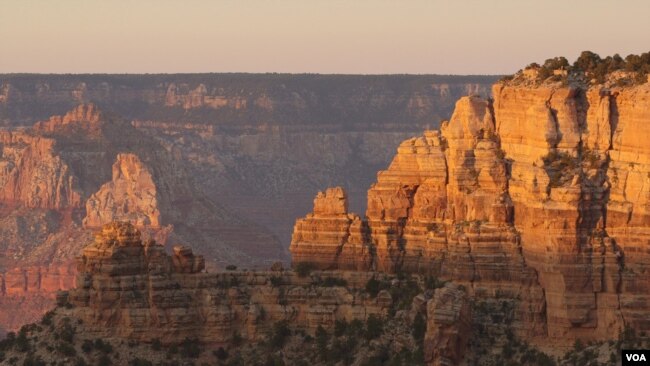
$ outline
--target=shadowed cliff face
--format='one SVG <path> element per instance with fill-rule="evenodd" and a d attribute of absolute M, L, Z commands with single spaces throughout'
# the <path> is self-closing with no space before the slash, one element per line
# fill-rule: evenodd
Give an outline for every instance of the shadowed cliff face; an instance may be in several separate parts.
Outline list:
<path fill-rule="evenodd" d="M 140 132 L 128 122 L 91 104 L 83 104 L 65 114 L 35 124 L 33 128 L 0 132 L 2 167 L 0 171 L 0 297 L 0 324 L 6 329 L 14 329 L 25 322 L 34 320 L 51 304 L 56 290 L 73 287 L 75 272 L 69 264 L 94 229 L 114 220 L 130 220 L 147 234 L 164 244 L 197 243 L 196 248 L 210 259 L 210 265 L 230 263 L 245 263 L 253 265 L 266 265 L 285 258 L 284 249 L 276 238 L 257 225 L 240 217 L 201 192 L 188 169 L 152 138 Z M 222 227 L 241 235 L 228 237 L 220 235 Z"/>
<path fill-rule="evenodd" d="M 205 256 L 210 268 L 215 265 L 265 266 L 276 260 L 286 260 L 293 221 L 307 210 L 312 192 L 340 181 L 356 198 L 369 187 L 375 171 L 386 164 L 398 142 L 434 125 L 450 112 L 456 98 L 471 93 L 487 94 L 493 77 L 261 75 L 205 75 L 0 75 L 0 123 L 8 128 L 0 134 L 3 158 L 0 162 L 0 230 L 1 272 L 6 272 L 6 315 L 31 305 L 12 299 L 44 297 L 28 318 L 7 317 L 10 329 L 36 317 L 57 290 L 71 285 L 73 273 L 68 273 L 69 263 L 94 229 L 114 219 L 129 219 L 138 224 L 144 235 L 165 243 L 191 243 L 197 252 Z M 351 200 L 351 207 L 357 210 L 365 208 L 363 199 Z M 54 272 L 63 280 L 48 280 Z"/>
<path fill-rule="evenodd" d="M 0 119 L 8 126 L 25 125 L 64 112 L 82 102 L 93 102 L 106 111 L 113 112 L 133 121 L 133 125 L 162 144 L 176 162 L 190 170 L 200 190 L 214 201 L 227 206 L 238 215 L 263 227 L 288 247 L 293 220 L 309 209 L 309 199 L 314 191 L 336 183 L 344 185 L 357 198 L 371 183 L 375 172 L 389 161 L 394 148 L 401 140 L 415 135 L 425 128 L 436 127 L 440 120 L 449 116 L 456 98 L 473 93 L 487 95 L 494 76 L 381 76 L 238 74 L 198 74 L 194 75 L 1 75 Z M 352 199 L 351 206 L 359 211 L 365 209 L 364 199 Z M 223 227 L 223 234 L 235 238 L 241 234 Z M 85 184 L 93 177 L 80 177 L 80 184 Z"/>
<path fill-rule="evenodd" d="M 23 225 L 16 225 L 18 234 L 12 242 L 21 249 L 7 264 L 23 262 L 46 263 L 69 260 L 73 257 L 76 243 L 61 243 L 62 238 L 53 241 L 50 235 L 66 230 L 84 232 L 115 220 L 130 220 L 153 235 L 160 233 L 174 241 L 197 243 L 211 260 L 223 262 L 261 263 L 283 257 L 282 248 L 275 238 L 242 219 L 207 196 L 198 188 L 191 172 L 182 162 L 175 160 L 169 152 L 154 139 L 142 133 L 122 118 L 100 110 L 94 104 L 83 104 L 62 116 L 55 116 L 46 121 L 36 123 L 33 128 L 19 131 L 2 131 L 4 167 L 2 174 L 4 196 L 2 202 L 6 212 L 10 215 L 17 210 L 29 216 L 40 210 L 50 210 L 50 221 L 36 242 L 21 242 L 21 235 L 29 230 Z M 225 240 L 214 232 L 223 226 L 251 235 L 242 241 Z M 256 234 L 260 241 L 254 245 L 247 244 Z M 53 247 L 49 254 L 42 248 Z M 262 259 L 260 250 L 268 258 Z M 270 245 L 270 252 L 263 249 Z"/>
<path fill-rule="evenodd" d="M 467 284 L 475 298 L 499 298 L 512 304 L 511 319 L 522 336 L 548 336 L 552 339 L 576 338 L 607 339 L 629 327 L 641 332 L 648 332 L 648 262 L 650 254 L 647 238 L 650 219 L 647 210 L 650 189 L 646 124 L 650 121 L 650 85 L 608 89 L 600 85 L 549 83 L 533 85 L 515 82 L 497 83 L 493 89 L 493 102 L 471 97 L 459 100 L 451 119 L 441 125 L 440 131 L 426 131 L 424 136 L 403 141 L 388 169 L 377 174 L 377 182 L 368 190 L 366 221 L 342 208 L 337 217 L 317 211 L 296 222 L 291 250 L 294 262 L 312 262 L 321 268 L 368 269 L 430 273 Z M 316 198 L 320 206 L 339 204 L 346 194 L 331 189 Z"/>

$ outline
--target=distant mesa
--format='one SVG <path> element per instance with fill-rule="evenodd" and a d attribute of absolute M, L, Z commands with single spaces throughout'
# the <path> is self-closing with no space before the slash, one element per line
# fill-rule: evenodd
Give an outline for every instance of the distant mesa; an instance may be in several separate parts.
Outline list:
<path fill-rule="evenodd" d="M 88 129 L 95 126 L 104 120 L 104 115 L 94 103 L 87 103 L 79 105 L 62 116 L 54 116 L 46 121 L 37 122 L 33 127 L 35 131 L 50 132 L 54 132 L 68 125 L 79 125 L 83 128 Z"/>

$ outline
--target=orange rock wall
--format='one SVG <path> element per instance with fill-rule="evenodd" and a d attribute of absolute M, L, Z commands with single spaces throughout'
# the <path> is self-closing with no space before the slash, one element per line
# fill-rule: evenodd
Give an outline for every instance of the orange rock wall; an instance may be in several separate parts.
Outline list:
<path fill-rule="evenodd" d="M 313 255 L 334 242 L 323 233 L 319 220 L 298 221 L 297 231 L 310 233 L 309 245 L 304 245 L 303 237 L 294 235 L 291 249 L 295 262 L 315 262 L 325 268 L 332 263 L 348 263 L 348 268 L 359 267 L 391 272 L 400 271 L 430 273 L 470 285 L 472 296 L 509 298 L 517 302 L 516 319 L 520 334 L 597 339 L 610 338 L 627 326 L 643 331 L 650 331 L 648 297 L 649 278 L 647 269 L 650 252 L 648 207 L 650 174 L 647 125 L 650 121 L 650 86 L 608 90 L 603 88 L 559 85 L 526 86 L 500 82 L 493 87 L 493 102 L 474 97 L 460 98 L 450 120 L 442 124 L 440 131 L 426 131 L 424 136 L 404 141 L 388 169 L 378 173 L 377 181 L 368 192 L 368 210 L 361 224 L 368 227 L 366 247 L 371 258 L 360 260 L 345 255 L 345 243 L 337 242 L 339 250 L 326 256 Z"/>
<path fill-rule="evenodd" d="M 63 264 L 47 266 L 27 267 L 10 269 L 0 274 L 0 278 L 2 289 L 1 295 L 11 297 L 29 296 L 30 294 L 39 293 L 43 294 L 49 298 L 54 299 L 56 292 L 60 290 L 66 290 L 72 288 L 75 283 L 76 269 L 74 263 Z"/>

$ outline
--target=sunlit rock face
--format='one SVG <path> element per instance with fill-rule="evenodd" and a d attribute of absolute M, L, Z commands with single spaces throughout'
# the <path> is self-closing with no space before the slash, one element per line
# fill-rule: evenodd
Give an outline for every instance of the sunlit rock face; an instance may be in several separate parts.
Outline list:
<path fill-rule="evenodd" d="M 371 263 L 370 247 L 367 241 L 367 225 L 355 214 L 348 213 L 348 200 L 346 192 L 340 187 L 329 188 L 324 192 L 319 192 L 314 201 L 314 212 L 303 219 L 297 220 L 294 230 L 290 249 L 295 262 L 308 262 L 320 269 L 340 269 L 369 270 Z"/>
<path fill-rule="evenodd" d="M 96 228 L 116 220 L 127 220 L 141 227 L 160 228 L 160 212 L 158 207 L 156 186 L 152 176 L 147 167 L 143 165 L 137 155 L 131 154 L 119 154 L 112 168 L 112 180 L 101 187 L 99 191 L 92 195 L 86 202 L 86 217 L 83 222 L 84 226 Z"/>
<path fill-rule="evenodd" d="M 427 131 L 423 136 L 403 141 L 387 170 L 378 173 L 376 182 L 369 190 L 366 217 L 359 226 L 367 227 L 366 244 L 370 259 L 359 256 L 353 267 L 393 272 L 401 271 L 429 273 L 470 285 L 472 297 L 511 299 L 515 305 L 514 319 L 521 335 L 606 339 L 628 326 L 640 331 L 649 331 L 647 292 L 650 279 L 647 269 L 650 254 L 648 206 L 650 175 L 647 125 L 650 121 L 650 87 L 646 85 L 611 89 L 581 84 L 546 83 L 541 85 L 501 82 L 493 86 L 492 101 L 470 96 L 460 99 L 450 120 L 442 124 L 439 131 Z M 320 256 L 314 254 L 326 246 L 346 248 L 322 234 L 319 226 L 311 226 L 309 232 L 317 239 L 309 247 L 296 240 L 291 248 L 295 262 L 309 262 L 318 257 L 325 268 L 329 259 L 340 260 L 340 255 Z"/>

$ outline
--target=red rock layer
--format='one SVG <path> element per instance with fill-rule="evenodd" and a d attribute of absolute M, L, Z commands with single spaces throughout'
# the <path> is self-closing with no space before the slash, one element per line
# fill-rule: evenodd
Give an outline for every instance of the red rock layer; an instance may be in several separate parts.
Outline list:
<path fill-rule="evenodd" d="M 76 273 L 74 263 L 46 266 L 15 268 L 0 274 L 0 279 L 2 287 L 2 296 L 17 297 L 41 292 L 48 298 L 54 299 L 56 292 L 60 290 L 70 289 L 74 286 Z"/>
<path fill-rule="evenodd" d="M 0 157 L 0 202 L 10 206 L 22 206 L 32 208 L 64 209 L 78 207 L 81 202 L 81 196 L 70 168 L 54 151 L 55 140 L 48 138 L 36 136 L 20 132 L 0 131 Z"/>
<path fill-rule="evenodd" d="M 74 263 L 62 263 L 49 265 L 24 267 L 9 269 L 0 274 L 1 291 L 0 296 L 0 331 L 5 331 L 15 330 L 27 323 L 38 321 L 47 310 L 51 309 L 58 291 L 73 288 L 76 282 L 76 269 Z"/>

